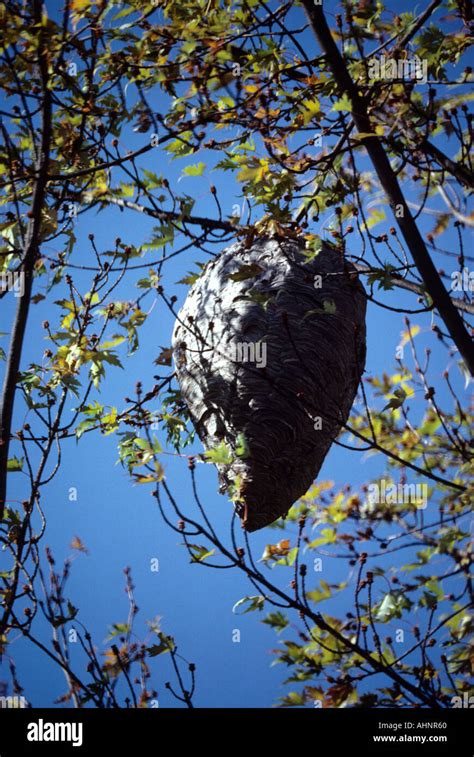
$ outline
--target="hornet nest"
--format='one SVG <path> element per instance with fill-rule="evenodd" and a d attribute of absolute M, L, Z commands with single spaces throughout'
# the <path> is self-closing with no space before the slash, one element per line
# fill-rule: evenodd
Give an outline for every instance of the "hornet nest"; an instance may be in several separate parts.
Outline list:
<path fill-rule="evenodd" d="M 324 243 L 318 255 L 309 257 L 303 241 L 260 238 L 235 243 L 210 262 L 190 290 L 176 321 L 173 336 L 173 351 L 181 393 L 199 437 L 208 451 L 218 449 L 217 465 L 221 491 L 228 491 L 246 530 L 255 531 L 284 516 L 295 501 L 306 493 L 319 471 L 331 445 L 348 418 L 364 368 L 366 333 L 365 326 L 366 296 L 354 268 L 340 253 Z"/>

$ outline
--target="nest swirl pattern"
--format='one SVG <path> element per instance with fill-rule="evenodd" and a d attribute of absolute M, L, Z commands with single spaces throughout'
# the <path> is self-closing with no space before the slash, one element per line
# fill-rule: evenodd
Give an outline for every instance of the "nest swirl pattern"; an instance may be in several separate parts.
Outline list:
<path fill-rule="evenodd" d="M 227 248 L 207 266 L 190 290 L 177 318 L 172 341 L 176 372 L 182 395 L 197 433 L 208 451 L 223 444 L 230 453 L 229 460 L 217 465 L 221 492 L 229 491 L 245 528 L 250 531 L 261 529 L 286 514 L 294 502 L 304 495 L 315 479 L 334 439 L 347 421 L 365 365 L 366 339 L 365 321 L 366 297 L 355 270 L 340 253 L 325 245 L 316 257 L 308 261 L 303 241 L 260 238 L 248 245 L 238 242 Z"/>

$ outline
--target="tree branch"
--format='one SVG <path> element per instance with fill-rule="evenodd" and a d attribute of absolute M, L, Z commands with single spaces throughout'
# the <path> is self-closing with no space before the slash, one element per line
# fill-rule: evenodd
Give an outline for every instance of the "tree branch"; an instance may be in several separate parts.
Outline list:
<path fill-rule="evenodd" d="M 421 286 L 414 282 L 403 278 L 394 273 L 389 276 L 390 281 L 395 287 L 407 290 L 422 296 L 426 294 L 425 289 Z M 455 298 L 451 298 L 453 305 L 459 310 L 474 315 L 474 304 Z M 352 263 L 355 269 L 360 273 L 365 274 L 369 274 L 373 272 L 374 268 L 356 263 Z"/>
<path fill-rule="evenodd" d="M 121 198 L 107 197 L 106 201 L 123 208 L 127 208 L 164 221 L 174 220 L 212 230 L 220 230 L 233 233 L 244 230 L 243 226 L 228 221 L 197 216 L 185 216 L 181 213 L 170 211 L 158 210 L 130 201 Z M 404 289 L 419 295 L 425 295 L 425 290 L 414 282 L 406 280 L 395 274 L 388 277 L 395 287 Z M 459 310 L 474 315 L 474 305 L 457 298 L 451 298 L 453 305 Z M 363 274 L 373 272 L 373 268 L 356 263 L 352 263 L 356 270 Z M 298 213 L 295 222 L 302 219 L 305 209 Z"/>
<path fill-rule="evenodd" d="M 427 20 L 441 3 L 443 0 L 433 0 L 430 4 L 414 21 L 405 34 L 395 45 L 390 54 L 393 56 L 400 51 L 403 51 L 411 40 L 422 27 Z"/>
<path fill-rule="evenodd" d="M 444 154 L 441 150 L 428 140 L 426 140 L 421 145 L 422 149 L 433 157 L 439 164 L 444 169 L 458 180 L 460 184 L 461 184 L 474 190 L 474 177 L 473 173 Z"/>
<path fill-rule="evenodd" d="M 197 225 L 205 229 L 220 230 L 231 232 L 235 232 L 239 227 L 238 225 L 227 221 L 196 216 L 189 216 L 179 212 L 157 210 L 134 202 L 110 196 L 106 198 L 105 202 L 117 205 L 120 207 L 135 210 L 151 217 L 166 221 L 174 220 L 179 221 L 193 225 Z"/>
<path fill-rule="evenodd" d="M 426 289 L 472 375 L 474 375 L 474 346 L 461 317 L 457 311 L 438 273 L 411 213 L 385 150 L 376 134 L 361 139 L 366 148 L 377 175 L 393 210 L 400 209 L 402 214 L 396 212 L 395 217 L 403 236 L 425 285 Z M 352 106 L 352 116 L 360 133 L 369 133 L 373 131 L 365 100 L 361 96 L 347 69 L 345 62 L 334 40 L 321 7 L 315 5 L 309 0 L 303 0 L 303 5 L 314 33 L 326 55 L 327 61 L 340 90 L 349 96 Z"/>
<path fill-rule="evenodd" d="M 52 129 L 52 94 L 48 86 L 48 76 L 47 61 L 45 57 L 45 41 L 41 30 L 38 51 L 38 60 L 42 83 L 41 137 L 36 165 L 36 178 L 33 190 L 32 202 L 22 261 L 19 272 L 24 278 L 24 293 L 19 299 L 12 331 L 0 406 L 0 522 L 2 521 L 6 499 L 8 456 L 16 386 L 32 290 L 34 266 L 36 261 L 40 238 L 42 215 L 47 181 Z M 34 15 L 40 25 L 42 11 L 42 0 L 34 0 Z"/>

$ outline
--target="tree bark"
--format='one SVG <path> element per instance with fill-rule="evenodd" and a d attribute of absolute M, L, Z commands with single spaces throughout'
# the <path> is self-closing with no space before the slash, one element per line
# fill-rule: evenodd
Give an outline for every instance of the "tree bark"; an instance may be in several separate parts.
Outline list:
<path fill-rule="evenodd" d="M 38 63 L 41 73 L 42 87 L 41 138 L 36 167 L 36 178 L 33 190 L 32 203 L 22 259 L 18 272 L 24 276 L 24 285 L 23 294 L 19 299 L 11 335 L 0 407 L 0 523 L 3 519 L 7 490 L 7 469 L 16 387 L 31 297 L 35 262 L 37 258 L 41 229 L 42 213 L 48 176 L 48 169 L 52 130 L 52 96 L 47 84 L 48 75 L 47 64 L 44 56 L 45 48 L 45 41 L 41 32 L 38 54 Z M 40 23 L 42 11 L 42 0 L 35 0 L 34 9 L 36 21 Z"/>

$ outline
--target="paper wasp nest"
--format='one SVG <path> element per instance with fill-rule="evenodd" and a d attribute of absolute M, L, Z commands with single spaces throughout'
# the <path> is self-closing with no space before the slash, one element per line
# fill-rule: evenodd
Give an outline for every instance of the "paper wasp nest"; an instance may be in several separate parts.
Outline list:
<path fill-rule="evenodd" d="M 317 475 L 333 440 L 348 417 L 365 364 L 365 295 L 354 269 L 339 253 L 326 246 L 308 263 L 302 242 L 259 238 L 248 247 L 242 242 L 235 243 L 210 262 L 190 290 L 176 322 L 173 335 L 173 351 L 181 392 L 197 432 L 207 450 L 219 449 L 218 469 L 221 491 L 228 490 L 235 502 L 244 527 L 249 531 L 260 529 L 287 513 L 292 504 L 307 491 Z"/>

